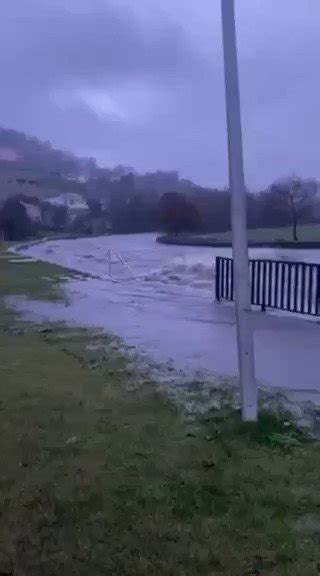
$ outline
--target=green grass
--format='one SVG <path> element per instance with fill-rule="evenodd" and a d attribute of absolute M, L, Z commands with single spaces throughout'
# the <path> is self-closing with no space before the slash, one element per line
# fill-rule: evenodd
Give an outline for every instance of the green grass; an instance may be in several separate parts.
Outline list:
<path fill-rule="evenodd" d="M 56 265 L 49 264 L 45 262 L 37 261 L 31 262 L 20 254 L 11 253 L 4 250 L 5 246 L 1 249 L 0 245 L 0 298 L 6 296 L 13 294 L 19 295 L 24 294 L 38 298 L 55 299 L 61 297 L 61 278 L 71 277 L 72 273 L 64 268 Z M 20 262 L 11 262 L 15 260 L 20 260 Z"/>
<path fill-rule="evenodd" d="M 289 241 L 293 241 L 292 227 L 282 227 L 278 228 L 271 228 L 249 229 L 248 234 L 249 241 L 254 242 L 266 242 Z M 310 225 L 302 225 L 298 227 L 298 239 L 302 242 L 320 241 L 320 225 L 316 224 Z M 231 232 L 227 232 L 225 233 L 219 233 L 210 235 L 214 239 L 222 241 L 231 241 Z"/>
<path fill-rule="evenodd" d="M 185 576 L 204 575 L 243 576 L 257 574 L 272 576 L 314 576 L 320 571 L 320 448 L 318 443 L 309 441 L 294 425 L 263 413 L 258 425 L 242 425 L 238 414 L 227 405 L 222 411 L 215 410 L 189 421 L 147 376 L 132 370 L 116 339 L 96 332 L 49 324 L 41 326 L 25 323 L 3 307 L 0 317 L 0 574 L 24 576 L 116 575 L 127 576 Z M 2 284 L 2 294 L 17 292 L 24 286 L 27 293 L 43 296 L 46 290 L 36 270 L 34 278 L 28 265 L 17 264 L 9 286 Z M 0 258 L 0 277 L 7 262 Z M 52 279 L 56 278 L 56 269 L 52 268 Z"/>

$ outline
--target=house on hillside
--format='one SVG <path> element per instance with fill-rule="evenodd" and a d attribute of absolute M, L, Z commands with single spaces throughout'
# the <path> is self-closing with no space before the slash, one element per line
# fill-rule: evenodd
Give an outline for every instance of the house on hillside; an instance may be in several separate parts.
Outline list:
<path fill-rule="evenodd" d="M 85 199 L 81 195 L 77 193 L 67 192 L 54 197 L 48 198 L 47 202 L 53 206 L 59 207 L 63 207 L 67 209 L 68 217 L 72 221 L 79 216 L 84 216 L 89 212 L 89 208 L 87 203 Z"/>

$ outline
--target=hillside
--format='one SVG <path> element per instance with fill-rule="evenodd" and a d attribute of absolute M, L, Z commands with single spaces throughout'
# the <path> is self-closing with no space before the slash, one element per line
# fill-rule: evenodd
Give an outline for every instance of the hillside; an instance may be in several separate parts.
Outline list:
<path fill-rule="evenodd" d="M 9 129 L 0 128 L 0 166 L 4 169 L 14 165 L 19 169 L 24 170 L 33 170 L 40 171 L 45 174 L 69 176 L 78 177 L 86 171 L 88 174 L 96 169 L 96 165 L 95 160 L 87 158 L 78 158 L 73 154 L 69 152 L 58 150 L 53 148 L 50 142 L 43 142 L 34 137 L 28 136 L 24 133 Z"/>
<path fill-rule="evenodd" d="M 80 191 L 81 177 L 89 177 L 96 168 L 95 160 L 78 158 L 74 154 L 56 149 L 48 142 L 44 142 L 11 129 L 0 128 L 0 201 L 16 194 L 34 195 L 45 197 L 62 191 Z"/>
<path fill-rule="evenodd" d="M 54 194 L 64 192 L 78 192 L 91 197 L 103 199 L 117 183 L 121 182 L 120 188 L 131 188 L 131 191 L 138 190 L 143 193 L 154 193 L 156 197 L 171 190 L 188 192 L 196 186 L 191 182 L 180 178 L 177 171 L 157 171 L 152 173 L 138 174 L 132 167 L 119 165 L 115 167 L 99 167 L 94 158 L 81 158 L 72 153 L 53 148 L 50 142 L 44 142 L 36 138 L 11 129 L 0 128 L 0 201 L 16 194 L 22 194 L 45 197 Z"/>

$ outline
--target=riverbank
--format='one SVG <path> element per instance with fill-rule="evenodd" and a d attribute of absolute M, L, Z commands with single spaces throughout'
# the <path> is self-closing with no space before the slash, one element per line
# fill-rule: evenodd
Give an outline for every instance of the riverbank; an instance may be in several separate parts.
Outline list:
<path fill-rule="evenodd" d="M 184 246 L 206 247 L 219 248 L 232 248 L 231 240 L 220 240 L 216 237 L 212 237 L 209 235 L 198 235 L 180 234 L 178 235 L 163 235 L 157 237 L 157 242 L 161 244 Z M 263 242 L 249 240 L 249 247 L 254 248 L 286 249 L 299 250 L 320 249 L 320 241 L 298 241 L 294 242 L 286 241 L 261 241 Z"/>
<path fill-rule="evenodd" d="M 258 574 L 275 576 L 317 574 L 320 560 L 318 541 L 320 519 L 318 515 L 320 451 L 318 442 L 312 441 L 283 415 L 280 419 L 263 412 L 258 426 L 243 426 L 228 394 L 217 391 L 217 405 L 195 415 L 174 403 L 150 375 L 133 367 L 125 347 L 118 338 L 100 332 L 54 323 L 38 324 L 24 321 L 2 304 L 0 315 L 0 361 L 1 417 L 0 423 L 1 485 L 0 573 L 20 576 L 65 575 L 135 574 L 141 576 L 212 574 L 231 576 Z M 33 298 L 64 300 L 63 284 L 70 274 L 67 269 L 39 262 L 22 262 L 2 253 L 0 260 L 0 295 L 24 294 Z M 193 382 L 194 392 L 201 383 Z"/>

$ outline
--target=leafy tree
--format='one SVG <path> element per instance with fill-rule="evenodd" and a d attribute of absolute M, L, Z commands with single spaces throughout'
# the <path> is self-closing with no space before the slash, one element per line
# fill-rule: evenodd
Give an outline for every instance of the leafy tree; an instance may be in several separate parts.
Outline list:
<path fill-rule="evenodd" d="M 203 233 L 218 232 L 224 232 L 230 230 L 231 226 L 231 221 L 230 217 L 231 213 L 231 197 L 228 190 L 206 189 L 197 187 L 193 187 L 188 194 L 185 195 L 187 199 L 197 210 L 201 221 L 201 230 Z"/>
<path fill-rule="evenodd" d="M 194 205 L 186 199 L 184 195 L 176 192 L 169 192 L 162 196 L 159 204 L 160 220 L 161 227 L 168 233 L 178 234 L 184 232 L 193 232 L 199 229 L 201 220 L 198 212 Z"/>
<path fill-rule="evenodd" d="M 130 173 L 120 178 L 120 180 L 113 182 L 110 189 L 110 212 L 113 231 L 117 233 L 126 233 L 130 231 L 130 223 L 128 220 L 128 206 L 135 193 L 135 187 L 134 174 Z"/>
<path fill-rule="evenodd" d="M 56 206 L 47 202 L 41 203 L 41 212 L 42 224 L 45 229 L 56 230 L 60 231 L 65 229 L 68 223 L 68 212 L 66 206 Z"/>
<path fill-rule="evenodd" d="M 100 235 L 109 234 L 111 231 L 110 220 L 106 212 L 101 212 L 100 216 L 93 216 L 89 214 L 79 216 L 71 223 L 70 230 L 76 234 L 93 235 Z"/>
<path fill-rule="evenodd" d="M 66 207 L 64 206 L 52 206 L 53 210 L 53 228 L 57 230 L 62 230 L 67 226 L 68 220 L 68 212 Z"/>
<path fill-rule="evenodd" d="M 13 197 L 6 200 L 0 212 L 0 227 L 4 234 L 4 238 L 7 240 L 22 240 L 34 234 L 36 227 L 34 223 L 29 218 L 25 206 L 23 205 L 18 197 Z"/>
<path fill-rule="evenodd" d="M 100 216 L 102 212 L 102 206 L 100 201 L 95 199 L 91 199 L 87 201 L 91 216 L 96 217 Z"/>
<path fill-rule="evenodd" d="M 132 197 L 128 199 L 126 206 L 124 208 L 124 216 L 127 223 L 127 231 L 135 233 L 140 232 L 147 232 L 155 230 L 157 227 L 157 207 L 147 193 L 141 192 L 136 192 Z"/>

